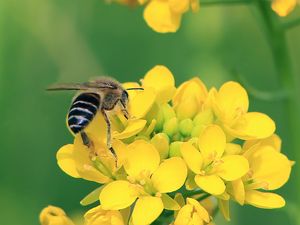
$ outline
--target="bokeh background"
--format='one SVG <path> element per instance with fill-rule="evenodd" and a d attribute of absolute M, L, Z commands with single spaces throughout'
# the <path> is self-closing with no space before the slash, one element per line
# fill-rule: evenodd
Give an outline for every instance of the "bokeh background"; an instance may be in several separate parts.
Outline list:
<path fill-rule="evenodd" d="M 294 26 L 287 31 L 287 41 L 294 79 L 293 87 L 289 87 L 278 74 L 278 66 L 275 61 L 261 17 L 254 4 L 203 4 L 199 13 L 184 15 L 181 28 L 177 33 L 164 35 L 153 32 L 142 19 L 142 8 L 131 8 L 115 4 L 107 4 L 101 0 L 0 0 L 0 174 L 0 224 L 15 225 L 37 225 L 39 211 L 49 204 L 60 206 L 73 216 L 79 215 L 86 209 L 80 206 L 78 201 L 97 186 L 93 183 L 74 179 L 64 174 L 57 166 L 55 156 L 56 152 L 60 146 L 72 142 L 72 137 L 65 126 L 65 117 L 73 93 L 46 93 L 45 88 L 50 84 L 57 82 L 81 82 L 98 75 L 110 75 L 121 81 L 137 81 L 151 68 L 157 64 L 164 64 L 171 70 L 176 78 L 177 85 L 193 76 L 199 76 L 210 88 L 213 84 L 218 87 L 227 80 L 240 80 L 250 91 L 250 111 L 262 111 L 271 116 L 277 123 L 277 133 L 283 138 L 283 151 L 293 160 L 300 160 L 300 148 L 296 140 L 300 133 L 296 125 L 300 120 L 295 113 L 300 104 L 295 95 L 293 102 L 286 99 L 285 94 L 289 88 L 299 89 L 300 59 L 300 27 Z M 300 170 L 296 163 L 289 183 L 278 191 L 287 199 L 287 207 L 279 210 L 261 210 L 249 206 L 241 207 L 232 203 L 232 225 L 262 225 L 266 224 L 279 225 L 298 225 L 300 220 L 299 211 Z M 300 11 L 298 8 L 292 15 L 282 20 L 283 24 L 300 17 Z M 227 224 L 222 217 L 218 216 L 216 221 L 217 225 Z"/>

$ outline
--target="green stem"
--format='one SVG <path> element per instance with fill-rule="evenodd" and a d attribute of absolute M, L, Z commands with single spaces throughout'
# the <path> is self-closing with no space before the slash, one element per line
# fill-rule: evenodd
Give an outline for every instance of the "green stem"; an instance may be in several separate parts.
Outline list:
<path fill-rule="evenodd" d="M 287 31 L 284 26 L 282 26 L 277 15 L 270 10 L 270 3 L 266 1 L 257 0 L 256 2 L 259 9 L 263 18 L 266 34 L 269 42 L 273 57 L 275 66 L 277 70 L 278 78 L 280 82 L 283 89 L 289 92 L 288 98 L 284 100 L 284 107 L 286 111 L 287 119 L 287 124 L 288 128 L 287 130 L 289 139 L 287 139 L 287 146 L 292 149 L 297 161 L 300 160 L 300 156 L 299 152 L 300 148 L 300 138 L 298 137 L 300 133 L 300 122 L 299 118 L 300 114 L 300 105 L 299 98 L 300 94 L 299 85 L 299 80 L 293 73 L 291 61 L 287 43 L 286 34 Z M 296 180 L 298 188 L 298 191 L 300 188 L 300 182 Z M 293 171 L 297 173 L 299 171 Z"/>

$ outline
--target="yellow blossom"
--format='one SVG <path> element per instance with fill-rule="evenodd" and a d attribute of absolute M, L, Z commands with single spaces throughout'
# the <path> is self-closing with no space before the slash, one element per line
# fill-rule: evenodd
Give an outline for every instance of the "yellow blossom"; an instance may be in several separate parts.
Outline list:
<path fill-rule="evenodd" d="M 74 225 L 74 223 L 69 219 L 64 211 L 60 208 L 53 206 L 48 206 L 42 210 L 39 217 L 41 225 Z"/>
<path fill-rule="evenodd" d="M 212 97 L 212 101 L 214 112 L 218 118 L 218 122 L 225 130 L 229 137 L 239 138 L 243 140 L 258 139 L 265 138 L 273 134 L 275 130 L 275 124 L 273 120 L 265 114 L 257 112 L 248 112 L 249 103 L 247 91 L 239 84 L 235 82 L 230 81 L 222 85 L 218 92 L 214 87 L 210 92 L 210 96 Z"/>
<path fill-rule="evenodd" d="M 91 209 L 84 215 L 85 221 L 85 225 L 125 225 L 124 219 L 120 211 L 116 210 L 106 210 L 102 209 L 101 205 L 98 206 Z"/>
<path fill-rule="evenodd" d="M 199 225 L 208 224 L 210 221 L 210 217 L 206 209 L 196 200 L 192 198 L 187 198 L 186 200 L 186 204 L 182 207 L 176 215 L 176 218 L 173 224 L 176 225 Z"/>
<path fill-rule="evenodd" d="M 270 136 L 272 137 L 255 142 L 251 147 L 247 144 L 248 149 L 243 154 L 249 162 L 250 168 L 249 173 L 242 178 L 232 182 L 228 187 L 228 192 L 233 196 L 236 201 L 242 205 L 246 203 L 261 208 L 279 208 L 285 206 L 285 201 L 280 195 L 266 191 L 276 190 L 284 185 L 288 180 L 290 175 L 292 164 L 285 155 L 278 151 L 274 146 L 279 146 L 274 144 L 274 137 L 278 140 L 276 136 Z M 266 190 L 263 192 L 259 190 Z"/>
<path fill-rule="evenodd" d="M 284 17 L 288 15 L 291 11 L 293 11 L 297 4 L 297 0 L 273 0 L 272 3 L 272 8 L 279 16 Z"/>
<path fill-rule="evenodd" d="M 132 223 L 136 225 L 145 224 L 149 224 L 155 220 L 161 213 L 164 208 L 172 209 L 172 208 L 176 209 L 178 206 L 175 201 L 170 198 L 166 193 L 172 192 L 178 190 L 183 185 L 187 175 L 187 169 L 183 160 L 179 157 L 175 157 L 165 160 L 160 165 L 160 157 L 158 152 L 152 144 L 142 140 L 138 140 L 127 146 L 126 159 L 124 163 L 124 167 L 128 175 L 128 180 L 119 180 L 110 183 L 104 187 L 100 194 L 100 201 L 104 209 L 116 210 L 125 208 L 136 202 L 132 215 Z"/>
<path fill-rule="evenodd" d="M 226 145 L 226 140 L 225 135 L 221 128 L 215 125 L 209 125 L 199 137 L 198 146 L 199 150 L 192 144 L 188 142 L 183 143 L 181 147 L 181 153 L 189 168 L 195 175 L 194 178 L 195 183 L 203 190 L 213 195 L 220 195 L 224 193 L 226 187 L 225 185 L 225 181 L 232 181 L 240 178 L 248 172 L 249 167 L 248 162 L 244 156 L 236 155 L 230 155 L 224 156 L 224 153 Z"/>

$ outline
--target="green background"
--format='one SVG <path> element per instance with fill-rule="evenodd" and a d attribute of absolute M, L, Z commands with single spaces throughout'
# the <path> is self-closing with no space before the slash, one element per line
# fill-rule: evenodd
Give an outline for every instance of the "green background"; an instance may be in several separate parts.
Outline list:
<path fill-rule="evenodd" d="M 278 66 L 274 59 L 270 44 L 270 36 L 266 35 L 261 13 L 254 4 L 203 4 L 198 14 L 188 13 L 184 15 L 181 27 L 177 33 L 164 35 L 153 32 L 145 23 L 142 17 L 142 8 L 131 8 L 115 4 L 110 5 L 101 0 L 0 0 L 0 152 L 0 224 L 17 225 L 38 225 L 38 215 L 41 209 L 50 203 L 64 208 L 71 216 L 87 210 L 79 205 L 81 198 L 96 187 L 96 184 L 72 178 L 61 172 L 56 163 L 55 154 L 59 147 L 72 141 L 72 137 L 65 126 L 65 117 L 73 93 L 46 93 L 45 88 L 50 84 L 57 82 L 81 82 L 98 75 L 110 75 L 121 81 L 138 81 L 149 69 L 158 64 L 166 65 L 174 74 L 177 85 L 194 76 L 199 76 L 210 88 L 213 84 L 218 87 L 227 80 L 242 80 L 244 85 L 249 88 L 250 98 L 250 111 L 264 111 L 277 122 L 277 133 L 283 138 L 283 152 L 293 160 L 299 160 L 300 148 L 297 139 L 299 133 L 297 114 L 300 105 L 296 95 L 299 89 L 300 59 L 300 27 L 295 26 L 287 31 L 287 40 L 292 66 L 292 73 L 283 75 L 289 77 L 294 76 L 295 81 L 288 83 L 282 75 L 278 75 Z M 276 225 L 289 224 L 294 225 L 299 224 L 299 166 L 295 164 L 290 182 L 278 191 L 287 199 L 287 207 L 279 210 L 266 210 L 232 204 L 232 220 L 229 224 L 258 225 L 269 224 Z M 298 8 L 293 14 L 280 22 L 292 22 L 300 17 L 300 11 Z M 291 100 L 282 97 L 286 88 L 293 95 Z M 227 224 L 222 217 L 217 216 L 217 225 Z"/>

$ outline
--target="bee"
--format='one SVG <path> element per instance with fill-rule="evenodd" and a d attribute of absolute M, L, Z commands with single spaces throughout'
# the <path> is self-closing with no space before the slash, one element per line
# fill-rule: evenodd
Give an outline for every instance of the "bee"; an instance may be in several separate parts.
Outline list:
<path fill-rule="evenodd" d="M 143 90 L 143 88 L 130 88 L 124 89 L 120 83 L 112 78 L 108 77 L 99 77 L 97 79 L 83 83 L 76 83 L 58 84 L 50 86 L 47 90 L 50 91 L 73 90 L 80 91 L 74 97 L 68 112 L 67 123 L 70 130 L 75 134 L 80 133 L 84 146 L 85 145 L 89 148 L 91 147 L 92 143 L 85 131 L 85 129 L 95 117 L 95 116 L 99 111 L 103 116 L 107 126 L 107 146 L 117 162 L 117 156 L 112 146 L 111 139 L 111 123 L 109 118 L 107 112 L 114 110 L 116 106 L 119 106 L 125 118 L 129 120 L 129 115 L 127 107 L 129 99 L 128 90 Z"/>

